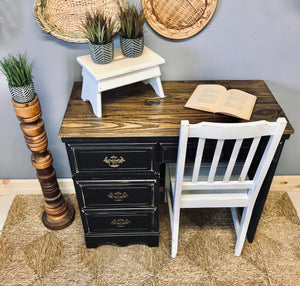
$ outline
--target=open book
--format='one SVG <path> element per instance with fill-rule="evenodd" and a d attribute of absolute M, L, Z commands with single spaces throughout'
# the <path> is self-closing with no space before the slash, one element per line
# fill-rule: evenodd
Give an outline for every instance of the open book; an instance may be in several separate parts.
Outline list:
<path fill-rule="evenodd" d="M 206 111 L 216 113 L 220 113 L 236 117 L 247 120 L 249 120 L 251 116 L 257 97 L 253 95 L 243 91 L 237 89 L 233 89 L 227 90 L 224 86 L 216 84 L 202 84 L 198 85 L 187 102 L 184 107 Z"/>

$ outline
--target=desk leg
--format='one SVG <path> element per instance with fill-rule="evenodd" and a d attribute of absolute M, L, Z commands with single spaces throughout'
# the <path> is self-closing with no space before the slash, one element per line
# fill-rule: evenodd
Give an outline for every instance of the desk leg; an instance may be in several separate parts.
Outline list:
<path fill-rule="evenodd" d="M 279 160 L 285 141 L 286 138 L 282 138 L 280 143 L 277 149 L 269 169 L 262 186 L 257 198 L 249 225 L 247 233 L 247 236 L 248 242 L 252 243 L 253 242 L 256 231 L 266 199 L 275 173 L 276 168 L 278 164 Z"/>
<path fill-rule="evenodd" d="M 161 82 L 160 76 L 156 76 L 158 77 L 155 77 L 142 81 L 146 84 L 150 84 L 153 88 L 155 92 L 159 97 L 164 98 L 164 93 Z"/>
<path fill-rule="evenodd" d="M 89 101 L 92 107 L 94 114 L 98 117 L 102 117 L 102 106 L 101 102 L 102 98 L 101 99 L 101 94 L 98 90 L 99 81 L 95 80 L 90 74 L 83 69 L 82 71 L 83 81 L 82 88 L 81 97 L 83 101 Z"/>

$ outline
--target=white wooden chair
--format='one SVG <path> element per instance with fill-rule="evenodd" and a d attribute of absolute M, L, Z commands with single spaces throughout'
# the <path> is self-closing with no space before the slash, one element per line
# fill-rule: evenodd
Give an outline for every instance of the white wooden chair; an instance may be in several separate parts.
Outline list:
<path fill-rule="evenodd" d="M 279 118 L 276 122 L 259 121 L 244 123 L 215 123 L 203 122 L 196 124 L 191 124 L 186 120 L 181 121 L 180 135 L 179 139 L 177 164 L 166 164 L 166 176 L 165 189 L 168 202 L 170 217 L 172 237 L 171 255 L 174 259 L 177 255 L 180 208 L 213 208 L 226 207 L 231 208 L 232 215 L 237 238 L 235 249 L 235 255 L 240 256 L 243 247 L 249 223 L 255 202 L 258 194 L 284 130 L 287 122 L 285 118 Z M 260 159 L 257 169 L 252 179 L 248 179 L 248 172 L 252 161 L 262 136 L 270 136 L 264 152 Z M 194 163 L 190 164 L 186 162 L 187 144 L 189 138 L 199 138 Z M 202 161 L 202 156 L 205 151 L 205 139 L 213 139 L 217 141 L 212 160 L 209 164 Z M 235 140 L 231 155 L 227 162 L 221 162 L 220 157 L 225 140 Z M 252 142 L 244 162 L 237 160 L 243 141 L 243 140 L 253 138 Z M 240 220 L 237 208 L 243 208 Z"/>

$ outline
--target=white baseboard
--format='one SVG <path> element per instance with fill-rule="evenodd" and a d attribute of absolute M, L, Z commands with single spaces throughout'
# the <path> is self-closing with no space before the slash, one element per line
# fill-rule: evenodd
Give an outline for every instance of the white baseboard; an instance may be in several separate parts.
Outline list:
<path fill-rule="evenodd" d="M 0 180 L 0 196 L 18 195 L 21 194 L 27 195 L 34 194 L 42 194 L 42 192 L 40 184 L 38 180 L 39 179 L 13 179 L 9 180 L 4 179 Z M 57 179 L 59 186 L 60 189 L 63 194 L 70 194 L 75 193 L 75 191 L 73 181 L 70 177 L 65 179 Z"/>
<path fill-rule="evenodd" d="M 38 179 L 14 179 L 8 180 L 4 179 L 0 179 L 0 196 L 5 196 L 22 194 L 26 195 L 27 194 L 42 194 L 41 188 Z M 274 176 L 270 191 L 280 191 L 295 192 L 300 191 L 300 175 L 288 175 L 286 176 Z M 58 182 L 61 192 L 65 194 L 71 194 L 75 192 L 73 181 L 71 178 L 64 178 L 62 179 L 58 179 Z"/>
<path fill-rule="evenodd" d="M 270 191 L 276 191 L 295 192 L 300 192 L 300 175 L 287 175 L 283 176 L 274 176 L 270 189 Z"/>

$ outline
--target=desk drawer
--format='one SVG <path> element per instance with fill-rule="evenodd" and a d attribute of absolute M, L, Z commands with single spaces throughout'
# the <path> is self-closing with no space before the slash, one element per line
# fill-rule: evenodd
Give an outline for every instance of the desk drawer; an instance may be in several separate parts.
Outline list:
<path fill-rule="evenodd" d="M 143 180 L 137 180 L 135 181 L 75 181 L 76 190 L 79 195 L 83 200 L 83 207 L 88 208 L 103 208 L 126 207 L 138 207 L 142 208 L 147 207 L 154 207 L 154 192 L 156 184 L 156 180 L 151 180 L 147 181 Z"/>
<path fill-rule="evenodd" d="M 98 172 L 100 171 L 105 173 L 124 172 L 135 172 L 148 171 L 155 172 L 157 163 L 155 150 L 156 146 L 155 144 L 150 145 L 148 144 L 107 144 L 82 144 L 68 145 L 69 156 L 71 156 L 71 167 L 73 173 L 84 172 Z"/>
<path fill-rule="evenodd" d="M 138 231 L 151 231 L 155 230 L 156 220 L 158 216 L 155 215 L 156 211 L 152 210 L 146 211 L 134 211 L 129 211 L 102 212 L 98 212 L 86 211 L 85 213 L 86 219 L 89 232 L 103 233 L 114 232 Z"/>

